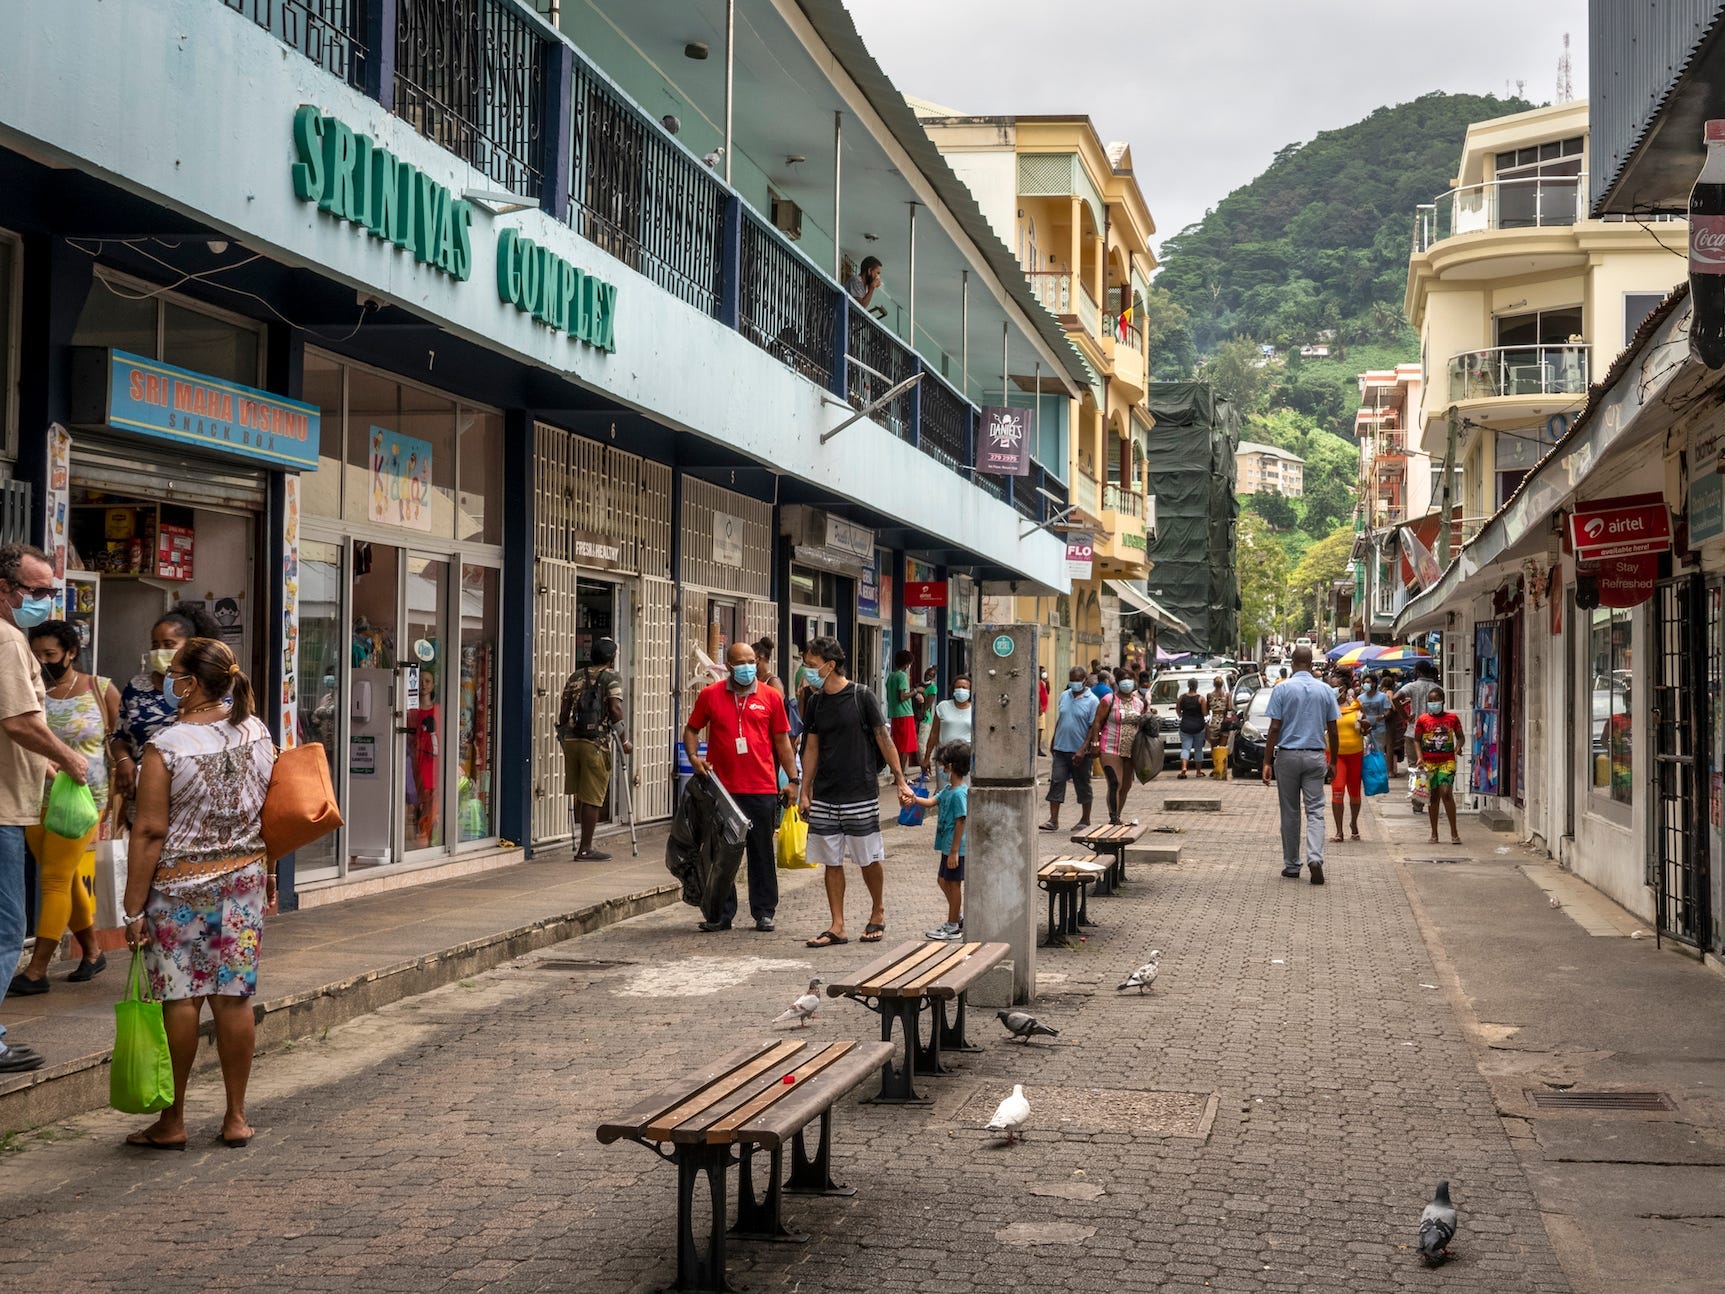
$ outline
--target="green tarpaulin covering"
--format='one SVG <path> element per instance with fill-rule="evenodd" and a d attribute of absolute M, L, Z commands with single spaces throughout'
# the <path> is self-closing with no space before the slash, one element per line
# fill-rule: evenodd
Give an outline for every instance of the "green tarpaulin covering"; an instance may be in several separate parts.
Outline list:
<path fill-rule="evenodd" d="M 1149 543 L 1148 556 L 1155 565 L 1146 584 L 1157 601 L 1192 627 L 1189 633 L 1163 631 L 1157 642 L 1164 651 L 1232 652 L 1238 645 L 1238 595 L 1235 562 L 1235 522 L 1238 510 L 1234 456 L 1239 440 L 1239 416 L 1230 402 L 1205 383 L 1165 382 L 1150 384 L 1149 407 L 1156 423 L 1146 437 L 1150 492 L 1157 500 L 1157 537 Z"/>

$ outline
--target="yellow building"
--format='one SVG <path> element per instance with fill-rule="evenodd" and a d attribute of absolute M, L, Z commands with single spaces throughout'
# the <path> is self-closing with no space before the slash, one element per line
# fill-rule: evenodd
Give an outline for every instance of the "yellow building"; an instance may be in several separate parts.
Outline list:
<path fill-rule="evenodd" d="M 1127 637 L 1142 643 L 1145 632 L 1123 633 L 1122 620 L 1152 606 L 1141 587 L 1148 572 L 1147 533 L 1155 524 L 1154 499 L 1147 497 L 1145 443 L 1152 421 L 1146 401 L 1149 364 L 1144 305 L 1155 260 L 1148 241 L 1156 230 L 1125 143 L 1104 143 L 1088 116 L 965 116 L 937 105 L 910 100 L 928 134 L 1021 263 L 1039 299 L 1057 317 L 1096 376 L 1081 398 L 1062 400 L 1070 430 L 1067 485 L 1074 509 L 1069 522 L 1094 536 L 1094 564 L 1088 578 L 1074 578 L 1070 595 L 1054 598 L 1017 598 L 984 607 L 984 618 L 1022 620 L 1043 626 L 1040 658 L 1057 681 L 1073 663 L 1118 663 Z"/>
<path fill-rule="evenodd" d="M 1468 128 L 1453 189 L 1418 209 L 1405 299 L 1406 315 L 1420 335 L 1425 372 L 1416 431 L 1433 464 L 1432 507 L 1441 506 L 1442 466 L 1447 458 L 1455 470 L 1455 501 L 1462 508 L 1462 533 L 1451 536 L 1455 548 L 1497 510 L 1582 406 L 1590 382 L 1602 376 L 1637 327 L 1681 275 L 1687 237 L 1685 223 L 1587 219 L 1589 154 L 1588 103 L 1577 101 L 1477 123 Z"/>

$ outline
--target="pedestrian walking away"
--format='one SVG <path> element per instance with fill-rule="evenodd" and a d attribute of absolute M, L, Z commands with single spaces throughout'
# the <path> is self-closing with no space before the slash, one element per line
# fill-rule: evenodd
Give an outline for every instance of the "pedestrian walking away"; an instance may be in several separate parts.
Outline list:
<path fill-rule="evenodd" d="M 1208 710 L 1205 700 L 1198 693 L 1198 684 L 1196 678 L 1188 680 L 1188 691 L 1179 697 L 1176 705 L 1181 743 L 1181 765 L 1178 777 L 1184 780 L 1188 775 L 1190 761 L 1199 761 L 1201 766 Z"/>
<path fill-rule="evenodd" d="M 1333 766 L 1331 802 L 1335 825 L 1334 843 L 1343 843 L 1344 792 L 1351 803 L 1350 831 L 1352 840 L 1360 840 L 1359 823 L 1363 790 L 1363 763 L 1366 744 L 1366 723 L 1359 699 L 1352 690 L 1350 672 L 1338 669 L 1333 676 L 1338 704 L 1338 741 Z"/>
<path fill-rule="evenodd" d="M 612 733 L 622 724 L 624 687 L 620 673 L 612 667 L 617 653 L 616 641 L 603 636 L 593 644 L 590 663 L 569 676 L 562 695 L 557 730 L 564 753 L 566 794 L 572 797 L 572 834 L 578 838 L 574 858 L 579 861 L 609 861 L 610 855 L 591 846 L 599 815 L 609 792 L 612 770 Z M 624 755 L 632 754 L 632 745 L 625 739 L 621 744 Z"/>
<path fill-rule="evenodd" d="M 921 688 L 914 688 L 909 675 L 914 658 L 910 651 L 901 649 L 893 657 L 893 669 L 885 681 L 886 716 L 889 721 L 891 738 L 901 765 L 907 769 L 916 765 L 919 757 L 917 709 Z"/>
<path fill-rule="evenodd" d="M 1234 702 L 1224 677 L 1219 675 L 1213 679 L 1213 688 L 1206 698 L 1207 714 L 1205 736 L 1211 747 L 1213 770 L 1210 775 L 1217 780 L 1225 780 L 1230 739 L 1234 716 Z"/>
<path fill-rule="evenodd" d="M 255 1043 L 254 1008 L 264 918 L 276 911 L 275 872 L 263 849 L 261 814 L 276 756 L 275 742 L 256 714 L 253 687 L 223 641 L 194 637 L 179 650 L 164 676 L 164 694 L 177 711 L 177 721 L 154 736 L 144 751 L 128 855 L 124 926 L 129 946 L 144 949 L 151 996 L 161 1001 L 174 1079 L 174 1100 L 155 1123 L 126 1137 L 127 1144 L 154 1150 L 185 1148 L 184 1097 L 199 1041 L 199 1020 L 205 1000 L 210 1004 L 226 1098 L 219 1139 L 229 1146 L 244 1146 L 254 1136 L 244 1108 Z"/>
<path fill-rule="evenodd" d="M 1060 695 L 1052 747 L 1052 767 L 1047 797 L 1050 818 L 1039 829 L 1050 832 L 1059 831 L 1060 808 L 1065 798 L 1067 781 L 1071 783 L 1081 811 L 1079 828 L 1090 827 L 1093 797 L 1090 771 L 1091 753 L 1095 745 L 1100 714 L 1099 701 L 1086 685 L 1087 672 L 1079 665 L 1070 670 L 1067 689 Z"/>
<path fill-rule="evenodd" d="M 913 798 L 879 702 L 868 689 L 850 681 L 842 671 L 847 655 L 835 639 L 824 635 L 810 642 L 805 659 L 814 670 L 819 684 L 805 712 L 799 809 L 808 824 L 807 859 L 821 865 L 831 918 L 826 929 L 806 943 L 811 948 L 848 943 L 844 914 L 846 859 L 857 864 L 870 897 L 871 911 L 860 941 L 879 942 L 885 934 L 883 844 L 879 818 L 879 771 L 882 762 L 891 773 L 901 806 L 912 802 Z"/>
<path fill-rule="evenodd" d="M 1429 789 L 1428 808 L 1431 830 L 1430 842 L 1437 844 L 1440 802 L 1447 816 L 1451 844 L 1462 844 L 1458 833 L 1454 789 L 1457 767 L 1457 755 L 1462 746 L 1463 734 L 1459 718 L 1447 708 L 1445 694 L 1441 686 L 1433 684 L 1424 700 L 1424 711 L 1414 723 L 1413 734 Z"/>
<path fill-rule="evenodd" d="M 1339 709 L 1335 693 L 1312 675 L 1313 649 L 1303 646 L 1294 648 L 1291 676 L 1273 690 L 1265 713 L 1269 720 L 1262 777 L 1265 784 L 1277 783 L 1284 877 L 1297 879 L 1301 873 L 1300 843 L 1303 826 L 1311 884 L 1324 885 L 1324 789 L 1334 776 L 1334 765 L 1339 746 Z"/>
<path fill-rule="evenodd" d="M 961 939 L 963 930 L 962 890 L 965 877 L 968 782 L 972 760 L 972 749 L 969 742 L 954 740 L 935 748 L 934 758 L 944 772 L 946 785 L 935 795 L 913 795 L 913 803 L 937 810 L 937 828 L 935 844 L 938 859 L 937 883 L 947 902 L 947 920 L 941 925 L 924 933 L 931 939 L 952 941 Z"/>
<path fill-rule="evenodd" d="M 750 914 L 758 931 L 772 932 L 779 898 L 774 836 L 783 803 L 777 776 L 782 769 L 791 795 L 801 791 L 782 694 L 761 681 L 755 647 L 736 641 L 726 652 L 727 677 L 701 690 L 681 735 L 684 750 L 697 774 L 714 777 L 749 819 L 746 852 Z M 715 922 L 701 921 L 699 929 L 708 932 L 730 929 L 738 906 L 734 882 Z M 707 734 L 707 756 L 697 754 L 702 731 Z"/>
<path fill-rule="evenodd" d="M 1116 681 L 1114 693 L 1100 704 L 1097 731 L 1097 745 L 1106 783 L 1108 816 L 1111 825 L 1119 825 L 1123 820 L 1126 800 L 1134 780 L 1131 760 L 1134 743 L 1147 710 L 1147 704 L 1133 677 L 1125 673 Z"/>
<path fill-rule="evenodd" d="M 46 696 L 42 672 L 22 632 L 47 621 L 56 589 L 53 568 L 40 548 L 16 543 L 0 547 L 0 968 L 0 1006 L 4 1001 L 24 946 L 26 830 L 40 822 L 44 778 L 54 765 L 81 784 L 88 778 L 87 758 L 55 735 L 45 718 Z M 37 1052 L 8 1037 L 5 1026 L 0 1024 L 0 1076 L 38 1069 L 45 1061 Z"/>

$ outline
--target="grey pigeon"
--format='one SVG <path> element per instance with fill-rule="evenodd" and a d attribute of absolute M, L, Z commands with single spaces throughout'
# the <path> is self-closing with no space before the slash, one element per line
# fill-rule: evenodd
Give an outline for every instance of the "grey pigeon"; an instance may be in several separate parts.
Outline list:
<path fill-rule="evenodd" d="M 1129 975 L 1126 980 L 1117 986 L 1117 991 L 1136 987 L 1142 996 L 1143 991 L 1152 985 L 1157 976 L 1159 967 L 1160 950 L 1153 950 L 1148 955 L 1148 960 Z"/>
<path fill-rule="evenodd" d="M 821 1003 L 820 990 L 824 982 L 818 976 L 809 982 L 807 991 L 794 1000 L 788 1009 L 782 1013 L 772 1022 L 775 1026 L 798 1022 L 800 1027 L 806 1028 L 808 1020 L 814 1018 Z"/>
<path fill-rule="evenodd" d="M 1420 1219 L 1419 1237 L 1422 1262 L 1427 1266 L 1436 1266 L 1452 1256 L 1447 1246 L 1457 1231 L 1457 1212 L 1450 1198 L 1448 1180 L 1438 1182 L 1433 1200 L 1425 1206 Z"/>
<path fill-rule="evenodd" d="M 1053 1037 L 1058 1036 L 1059 1031 L 1042 1023 L 1034 1017 L 1025 1012 L 1002 1010 L 997 1012 L 997 1017 L 1012 1036 L 1019 1038 L 1027 1044 L 1033 1036 L 1038 1034 Z"/>
<path fill-rule="evenodd" d="M 1030 1107 L 1023 1093 L 1022 1085 L 1015 1085 L 1012 1094 L 1001 1102 L 985 1130 L 992 1132 L 1005 1132 L 1007 1136 L 1006 1144 L 1011 1145 L 1022 1138 L 1019 1130 L 1029 1117 Z"/>

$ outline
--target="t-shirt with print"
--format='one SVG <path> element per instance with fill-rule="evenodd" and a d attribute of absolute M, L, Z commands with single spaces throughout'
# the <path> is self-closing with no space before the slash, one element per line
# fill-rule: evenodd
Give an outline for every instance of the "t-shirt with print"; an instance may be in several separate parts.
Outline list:
<path fill-rule="evenodd" d="M 887 717 L 894 719 L 913 716 L 913 705 L 910 694 L 911 686 L 908 673 L 902 670 L 891 672 L 886 681 Z"/>
<path fill-rule="evenodd" d="M 611 726 L 611 701 L 622 702 L 624 692 L 621 674 L 613 668 L 589 665 L 572 673 L 565 685 L 561 702 L 558 728 L 561 734 L 594 740 L 604 736 L 604 730 Z M 598 733 L 576 731 L 578 703 L 589 679 L 593 680 L 600 697 L 600 723 L 602 731 Z"/>
<path fill-rule="evenodd" d="M 818 740 L 816 772 L 808 792 L 812 799 L 837 804 L 852 804 L 879 799 L 875 731 L 886 726 L 879 702 L 869 690 L 849 682 L 836 693 L 820 691 L 813 696 L 804 716 L 805 732 Z"/>
<path fill-rule="evenodd" d="M 30 826 L 39 823 L 42 807 L 42 789 L 49 761 L 44 757 L 23 749 L 0 727 L 0 826 Z M 39 664 L 31 652 L 24 634 L 9 621 L 0 617 L 0 720 L 45 711 L 45 692 Z"/>
<path fill-rule="evenodd" d="M 954 840 L 960 819 L 966 818 L 968 811 L 968 785 L 949 785 L 937 794 L 937 831 L 935 843 L 937 852 L 944 857 L 952 853 Z M 957 857 L 964 858 L 967 853 L 968 831 L 965 839 L 958 842 Z"/>
<path fill-rule="evenodd" d="M 1462 739 L 1461 723 L 1453 711 L 1434 715 L 1428 712 L 1419 716 L 1414 725 L 1414 737 L 1424 766 L 1440 766 L 1454 764 Z"/>

